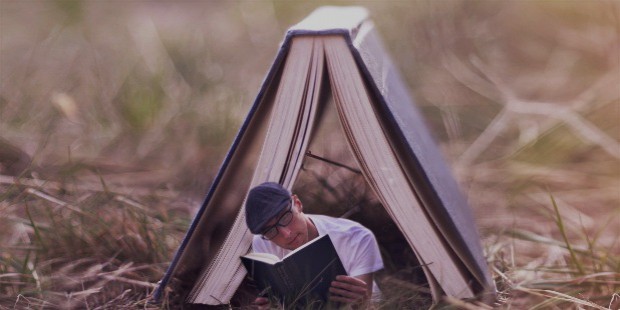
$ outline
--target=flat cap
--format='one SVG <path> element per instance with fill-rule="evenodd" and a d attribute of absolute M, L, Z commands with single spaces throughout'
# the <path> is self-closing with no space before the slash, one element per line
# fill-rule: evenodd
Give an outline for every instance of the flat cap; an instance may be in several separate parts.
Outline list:
<path fill-rule="evenodd" d="M 291 193 L 280 184 L 273 182 L 265 182 L 251 189 L 249 193 L 245 206 L 246 220 L 247 225 L 253 234 L 260 234 L 265 225 L 273 218 L 279 214 L 287 207 L 291 201 Z"/>

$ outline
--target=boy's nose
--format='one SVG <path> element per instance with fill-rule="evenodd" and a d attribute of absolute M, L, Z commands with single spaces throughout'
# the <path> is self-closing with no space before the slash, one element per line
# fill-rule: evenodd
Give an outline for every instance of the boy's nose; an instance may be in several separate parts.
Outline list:
<path fill-rule="evenodd" d="M 281 237 L 288 238 L 291 234 L 291 230 L 289 228 L 285 227 L 279 227 L 279 233 L 283 236 Z"/>

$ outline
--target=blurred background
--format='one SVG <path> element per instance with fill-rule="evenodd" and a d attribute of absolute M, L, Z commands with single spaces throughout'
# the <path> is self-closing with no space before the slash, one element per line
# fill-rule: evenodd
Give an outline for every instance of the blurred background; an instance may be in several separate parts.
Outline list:
<path fill-rule="evenodd" d="M 326 2 L 248 1 L 22 1 L 0 0 L 0 308 L 73 308 L 142 306 L 165 270 L 258 91 L 287 28 Z M 610 1 L 445 1 L 349 1 L 330 4 L 365 6 L 434 134 L 472 206 L 489 262 L 500 290 L 497 307 L 569 307 L 618 308 L 620 300 L 620 4 Z"/>

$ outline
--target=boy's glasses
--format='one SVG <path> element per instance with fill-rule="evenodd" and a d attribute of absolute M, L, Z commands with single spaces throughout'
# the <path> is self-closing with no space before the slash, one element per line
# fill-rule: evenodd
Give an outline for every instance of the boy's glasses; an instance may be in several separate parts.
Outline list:
<path fill-rule="evenodd" d="M 275 224 L 270 226 L 263 231 L 261 238 L 266 240 L 270 240 L 274 238 L 278 235 L 279 231 L 278 230 L 278 226 L 283 227 L 287 226 L 292 221 L 293 217 L 292 211 L 292 207 L 295 202 L 292 198 L 288 210 L 279 217 Z"/>

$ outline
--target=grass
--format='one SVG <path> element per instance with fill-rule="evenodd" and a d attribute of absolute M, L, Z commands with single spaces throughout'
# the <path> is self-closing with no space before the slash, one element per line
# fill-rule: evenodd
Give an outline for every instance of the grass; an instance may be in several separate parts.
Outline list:
<path fill-rule="evenodd" d="M 75 193 L 45 194 L 51 190 L 44 188 L 37 189 L 16 184 L 2 186 L 7 192 L 3 198 L 3 214 L 9 215 L 2 218 L 3 226 L 9 228 L 0 258 L 1 284 L 3 294 L 2 304 L 30 305 L 34 307 L 49 305 L 60 308 L 79 308 L 91 305 L 128 305 L 142 303 L 155 286 L 166 266 L 166 259 L 170 252 L 178 243 L 178 238 L 189 223 L 172 220 L 180 214 L 187 218 L 187 209 L 173 207 L 179 203 L 156 197 L 145 198 L 154 202 L 145 205 L 125 196 L 103 191 L 79 191 Z M 17 300 L 12 296 L 21 296 Z"/>
<path fill-rule="evenodd" d="M 562 240 L 545 237 L 526 231 L 508 231 L 507 235 L 513 240 L 527 242 L 544 252 L 529 264 L 525 266 L 507 266 L 513 258 L 507 259 L 502 251 L 495 253 L 500 256 L 495 262 L 494 272 L 501 279 L 497 282 L 504 285 L 506 289 L 502 294 L 517 295 L 525 294 L 532 304 L 527 306 L 532 309 L 563 308 L 585 306 L 597 309 L 614 309 L 619 306 L 618 295 L 620 288 L 620 262 L 616 253 L 609 248 L 600 245 L 586 233 L 582 234 L 584 240 L 571 239 L 567 237 L 569 231 L 552 195 L 550 201 L 555 211 L 556 232 L 561 236 Z M 602 231 L 608 227 L 602 226 Z"/>
<path fill-rule="evenodd" d="M 0 1 L 0 309 L 87 308 L 167 308 L 146 302 L 165 270 L 252 101 L 287 26 L 304 17 L 317 4 L 309 2 L 183 2 L 178 4 L 138 2 L 122 5 L 112 2 L 84 1 Z M 454 2 L 362 2 L 369 10 L 392 56 L 434 131 L 473 208 L 489 265 L 500 291 L 494 309 L 620 309 L 620 142 L 620 94 L 617 89 L 620 79 L 618 5 L 613 2 Z M 307 190 L 306 205 L 345 201 L 347 205 L 374 204 L 359 192 L 364 183 L 342 168 L 328 171 L 331 183 L 321 179 L 310 163 L 298 186 Z M 426 289 L 402 280 L 415 272 L 395 256 L 386 255 L 387 264 L 403 271 L 386 280 L 391 295 L 379 309 L 410 308 L 428 304 Z M 483 304 L 446 298 L 437 308 L 486 309 Z M 312 190 L 314 181 L 324 186 Z"/>

